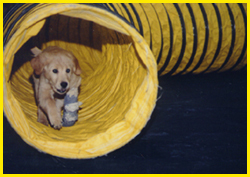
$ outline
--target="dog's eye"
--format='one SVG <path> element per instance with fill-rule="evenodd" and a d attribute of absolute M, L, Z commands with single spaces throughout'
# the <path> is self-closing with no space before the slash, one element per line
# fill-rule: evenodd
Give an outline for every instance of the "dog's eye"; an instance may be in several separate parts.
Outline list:
<path fill-rule="evenodd" d="M 52 72 L 54 73 L 58 73 L 58 70 L 57 69 L 53 69 Z"/>
<path fill-rule="evenodd" d="M 70 73 L 70 69 L 66 69 L 66 72 L 69 73 Z"/>

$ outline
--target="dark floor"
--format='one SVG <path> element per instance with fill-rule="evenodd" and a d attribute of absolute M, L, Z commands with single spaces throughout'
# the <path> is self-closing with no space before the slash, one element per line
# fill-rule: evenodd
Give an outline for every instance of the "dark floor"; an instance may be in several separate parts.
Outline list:
<path fill-rule="evenodd" d="M 28 145 L 20 138 L 10 126 L 5 117 L 4 120 L 4 144 L 3 153 L 4 161 L 3 165 L 4 173 L 88 173 L 92 174 L 101 173 L 195 173 L 235 173 L 239 174 L 243 173 L 247 173 L 247 76 L 246 71 L 226 73 L 191 76 L 165 77 L 160 77 L 159 81 L 162 88 L 159 93 L 160 98 L 150 120 L 139 136 L 123 147 L 105 156 L 89 160 L 74 160 L 64 159 L 41 153 Z"/>

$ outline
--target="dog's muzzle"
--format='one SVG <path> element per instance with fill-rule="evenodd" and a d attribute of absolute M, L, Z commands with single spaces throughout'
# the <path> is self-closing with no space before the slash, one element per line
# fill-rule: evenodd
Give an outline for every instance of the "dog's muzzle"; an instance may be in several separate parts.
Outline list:
<path fill-rule="evenodd" d="M 66 82 L 61 82 L 60 85 L 61 85 L 61 89 L 57 89 L 57 92 L 61 94 L 64 94 L 67 90 L 68 83 Z"/>

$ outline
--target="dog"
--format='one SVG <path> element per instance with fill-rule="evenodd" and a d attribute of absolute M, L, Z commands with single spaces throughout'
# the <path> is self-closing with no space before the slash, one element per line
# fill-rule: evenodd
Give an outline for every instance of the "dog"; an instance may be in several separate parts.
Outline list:
<path fill-rule="evenodd" d="M 73 53 L 56 46 L 50 46 L 43 50 L 43 51 L 36 47 L 31 49 L 31 51 L 34 55 L 34 57 L 30 62 L 32 67 L 34 71 L 33 76 L 35 95 L 37 103 L 38 108 L 37 113 L 37 121 L 47 126 L 50 124 L 54 129 L 60 130 L 62 127 L 62 119 L 61 112 L 64 105 L 64 98 L 67 92 L 72 89 L 78 89 L 81 84 L 81 79 L 80 75 L 82 71 L 76 58 Z"/>

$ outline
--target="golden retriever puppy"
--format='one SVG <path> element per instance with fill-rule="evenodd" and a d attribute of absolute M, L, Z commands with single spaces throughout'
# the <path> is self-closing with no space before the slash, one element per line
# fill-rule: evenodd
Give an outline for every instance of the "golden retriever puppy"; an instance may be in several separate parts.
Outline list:
<path fill-rule="evenodd" d="M 37 121 L 43 124 L 48 126 L 49 123 L 55 129 L 59 130 L 62 126 L 62 120 L 61 111 L 64 105 L 64 98 L 67 92 L 71 89 L 75 89 L 79 87 L 81 83 L 81 79 L 80 75 L 82 71 L 76 58 L 72 53 L 61 48 L 55 46 L 51 46 L 42 51 L 36 47 L 31 50 L 35 57 L 30 61 L 31 65 L 34 70 L 33 78 L 35 87 L 35 94 L 38 106 L 38 112 L 37 110 L 38 117 Z"/>

